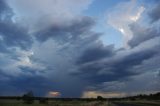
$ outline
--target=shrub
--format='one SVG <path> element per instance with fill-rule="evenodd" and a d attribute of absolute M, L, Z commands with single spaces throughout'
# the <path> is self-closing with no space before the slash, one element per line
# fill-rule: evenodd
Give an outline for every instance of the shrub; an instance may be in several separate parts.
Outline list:
<path fill-rule="evenodd" d="M 23 95 L 22 100 L 23 98 L 24 103 L 29 104 L 35 103 L 34 102 L 34 96 L 32 91 L 29 92 Z"/>
<path fill-rule="evenodd" d="M 97 99 L 99 100 L 103 100 L 105 99 L 101 96 L 97 96 Z"/>

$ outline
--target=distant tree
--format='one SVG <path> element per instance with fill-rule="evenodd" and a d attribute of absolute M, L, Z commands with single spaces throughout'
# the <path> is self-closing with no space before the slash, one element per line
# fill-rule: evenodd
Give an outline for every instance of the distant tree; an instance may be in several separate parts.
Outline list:
<path fill-rule="evenodd" d="M 133 97 L 129 99 L 132 101 L 135 101 L 136 99 L 137 98 Z"/>
<path fill-rule="evenodd" d="M 15 98 L 19 101 L 20 99 L 21 101 L 21 97 L 20 97 Z"/>
<path fill-rule="evenodd" d="M 159 92 L 155 94 L 153 94 L 151 98 L 155 100 L 160 100 L 160 92 Z"/>
<path fill-rule="evenodd" d="M 22 98 L 24 102 L 24 103 L 29 104 L 35 103 L 34 102 L 34 96 L 32 91 L 29 91 L 29 92 L 23 95 Z"/>
<path fill-rule="evenodd" d="M 97 96 L 97 99 L 99 100 L 103 100 L 105 99 L 101 96 Z"/>

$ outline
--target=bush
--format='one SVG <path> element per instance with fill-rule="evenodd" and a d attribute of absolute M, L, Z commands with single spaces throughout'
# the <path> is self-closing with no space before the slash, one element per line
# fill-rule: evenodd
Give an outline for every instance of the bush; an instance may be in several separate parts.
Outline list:
<path fill-rule="evenodd" d="M 97 99 L 99 100 L 103 100 L 105 99 L 101 96 L 97 96 Z"/>
<path fill-rule="evenodd" d="M 22 100 L 23 98 L 24 103 L 29 104 L 33 104 L 34 102 L 34 96 L 32 91 L 29 92 L 23 95 Z"/>

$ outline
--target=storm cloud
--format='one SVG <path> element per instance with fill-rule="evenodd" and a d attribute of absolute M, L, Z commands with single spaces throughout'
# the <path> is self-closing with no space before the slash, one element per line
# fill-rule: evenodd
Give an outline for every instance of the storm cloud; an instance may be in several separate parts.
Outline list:
<path fill-rule="evenodd" d="M 151 17 L 151 21 L 154 22 L 158 21 L 160 18 L 160 14 L 159 16 L 160 10 L 160 6 L 159 1 L 156 2 L 158 2 L 153 9 L 149 12 L 149 16 Z"/>
<path fill-rule="evenodd" d="M 2 7 L 1 5 L 0 18 L 0 34 L 1 51 L 7 51 L 7 49 L 15 47 L 20 47 L 22 49 L 28 49 L 30 48 L 32 43 L 32 39 L 30 35 L 28 34 L 28 30 L 25 28 L 24 28 L 18 24 L 17 24 L 12 21 L 12 17 L 14 13 L 12 12 L 11 8 L 9 8 L 7 4 L 2 0 L 1 3 Z"/>

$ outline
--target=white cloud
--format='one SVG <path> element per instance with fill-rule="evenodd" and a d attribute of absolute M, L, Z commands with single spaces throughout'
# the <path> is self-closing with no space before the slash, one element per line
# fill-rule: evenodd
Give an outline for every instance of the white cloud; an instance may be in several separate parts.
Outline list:
<path fill-rule="evenodd" d="M 93 91 L 85 91 L 84 93 L 83 91 L 82 98 L 97 98 L 97 96 L 101 96 L 105 98 L 110 98 L 119 97 L 123 97 L 127 95 L 125 93 L 113 92 L 107 92 Z"/>
<path fill-rule="evenodd" d="M 128 47 L 127 43 L 132 37 L 133 36 L 129 26 L 130 24 L 135 22 L 139 20 L 141 16 L 141 15 L 144 11 L 146 9 L 142 6 L 137 6 L 136 1 L 137 0 L 133 0 L 129 2 L 125 2 L 121 3 L 118 5 L 112 10 L 110 12 L 107 17 L 107 23 L 120 32 L 121 32 L 124 37 L 124 46 L 127 47 Z"/>
<path fill-rule="evenodd" d="M 131 20 L 136 22 L 141 16 L 142 12 L 143 13 L 145 9 L 142 5 L 141 7 L 139 7 L 138 11 L 135 16 L 131 16 L 130 19 Z"/>
<path fill-rule="evenodd" d="M 17 65 L 28 66 L 32 66 L 31 60 L 30 59 L 30 55 L 31 57 L 34 53 L 31 51 L 19 51 L 18 55 L 19 54 L 20 55 L 19 60 L 20 60 L 17 64 Z"/>

